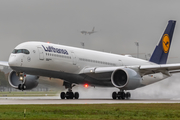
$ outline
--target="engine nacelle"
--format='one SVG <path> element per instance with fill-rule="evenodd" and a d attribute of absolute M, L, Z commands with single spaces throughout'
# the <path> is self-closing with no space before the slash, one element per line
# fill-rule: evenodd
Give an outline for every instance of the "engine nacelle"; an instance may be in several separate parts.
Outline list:
<path fill-rule="evenodd" d="M 26 76 L 23 82 L 19 80 L 19 76 L 17 76 L 15 71 L 11 71 L 9 74 L 8 79 L 9 84 L 14 88 L 19 89 L 20 84 L 21 85 L 23 85 L 26 87 L 22 89 L 28 90 L 32 89 L 36 87 L 37 87 L 38 83 L 39 83 L 38 80 L 39 77 L 38 76 L 30 75 L 26 75 Z"/>
<path fill-rule="evenodd" d="M 111 76 L 111 81 L 114 86 L 120 89 L 127 90 L 132 90 L 138 88 L 141 84 L 142 79 L 140 75 L 134 70 L 129 68 L 124 68 L 122 69 L 118 69 L 113 72 Z"/>

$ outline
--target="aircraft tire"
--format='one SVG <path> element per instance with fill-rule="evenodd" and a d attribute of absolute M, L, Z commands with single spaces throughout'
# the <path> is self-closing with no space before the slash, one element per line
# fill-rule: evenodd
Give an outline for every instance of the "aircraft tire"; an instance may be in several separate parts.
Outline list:
<path fill-rule="evenodd" d="M 22 90 L 26 90 L 26 85 L 22 84 Z"/>
<path fill-rule="evenodd" d="M 117 98 L 117 93 L 115 92 L 112 93 L 112 98 L 115 99 Z"/>
<path fill-rule="evenodd" d="M 65 95 L 66 99 L 70 99 L 69 95 L 69 91 L 68 93 L 67 91 Z"/>
<path fill-rule="evenodd" d="M 130 92 L 127 92 L 125 96 L 127 98 L 125 99 L 130 99 L 131 95 Z"/>
<path fill-rule="evenodd" d="M 69 92 L 69 99 L 73 99 L 74 95 L 73 92 Z"/>
<path fill-rule="evenodd" d="M 27 87 L 23 84 L 19 84 L 18 87 L 19 90 L 25 90 L 26 88 Z"/>
<path fill-rule="evenodd" d="M 65 99 L 65 92 L 61 92 L 60 97 L 62 98 L 60 99 Z"/>
<path fill-rule="evenodd" d="M 122 92 L 118 92 L 117 97 L 119 98 L 117 99 L 122 99 Z"/>
<path fill-rule="evenodd" d="M 21 84 L 19 84 L 18 87 L 19 90 L 21 90 Z"/>
<path fill-rule="evenodd" d="M 121 99 L 124 100 L 125 98 L 125 92 L 120 92 L 121 94 Z"/>
<path fill-rule="evenodd" d="M 65 96 L 67 100 L 68 99 L 73 99 L 74 95 L 73 92 L 66 92 Z"/>
<path fill-rule="evenodd" d="M 74 97 L 75 99 L 79 99 L 79 93 L 77 92 L 75 92 Z"/>

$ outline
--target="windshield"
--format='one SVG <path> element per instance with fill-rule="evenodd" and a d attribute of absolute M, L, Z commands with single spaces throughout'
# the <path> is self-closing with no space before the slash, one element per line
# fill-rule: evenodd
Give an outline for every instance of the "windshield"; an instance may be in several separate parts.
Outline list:
<path fill-rule="evenodd" d="M 14 49 L 12 53 L 16 54 L 19 53 L 29 54 L 30 52 L 26 49 Z"/>

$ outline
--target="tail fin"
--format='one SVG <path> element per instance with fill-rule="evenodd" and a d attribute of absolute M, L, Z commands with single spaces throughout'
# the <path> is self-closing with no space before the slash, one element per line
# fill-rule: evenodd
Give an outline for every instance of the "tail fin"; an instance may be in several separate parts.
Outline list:
<path fill-rule="evenodd" d="M 175 26 L 176 22 L 177 21 L 170 20 L 168 23 L 168 24 L 162 37 L 159 43 L 156 47 L 149 61 L 152 62 L 159 64 L 166 64 L 169 52 L 172 39 Z"/>

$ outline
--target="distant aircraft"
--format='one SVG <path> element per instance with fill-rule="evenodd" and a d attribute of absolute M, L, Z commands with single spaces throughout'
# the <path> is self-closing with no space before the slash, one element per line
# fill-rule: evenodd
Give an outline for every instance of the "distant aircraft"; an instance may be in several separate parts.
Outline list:
<path fill-rule="evenodd" d="M 79 99 L 79 92 L 73 92 L 72 89 L 75 85 L 79 84 L 87 86 L 89 85 L 93 86 L 110 87 L 116 87 L 118 90 L 118 92 L 112 92 L 112 99 L 129 99 L 131 96 L 130 92 L 124 92 L 127 90 L 131 90 L 151 84 L 167 78 L 172 76 L 172 74 L 180 72 L 180 63 L 166 64 L 169 52 L 174 30 L 176 21 L 170 20 L 161 39 L 159 43 L 156 47 L 149 61 L 137 58 L 115 54 L 96 51 L 55 44 L 40 42 L 28 42 L 22 43 L 15 47 L 13 51 L 10 55 L 8 62 L 0 62 L 0 64 L 6 66 L 10 66 L 12 70 L 9 74 L 8 77 L 9 84 L 13 87 L 20 90 L 26 90 L 34 88 L 38 85 L 38 80 L 40 76 L 51 78 L 58 78 L 64 80 L 63 86 L 68 89 L 66 93 L 62 91 L 60 95 L 61 99 Z"/>
<path fill-rule="evenodd" d="M 98 31 L 94 31 L 95 27 L 93 27 L 92 31 L 87 32 L 89 31 L 81 31 L 81 33 L 87 35 L 85 34 L 89 34 L 89 35 L 94 33 Z"/>

